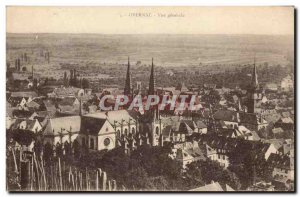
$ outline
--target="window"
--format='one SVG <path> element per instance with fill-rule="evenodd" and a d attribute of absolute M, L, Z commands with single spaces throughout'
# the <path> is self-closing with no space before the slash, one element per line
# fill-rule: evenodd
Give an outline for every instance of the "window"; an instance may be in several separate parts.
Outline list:
<path fill-rule="evenodd" d="M 128 134 L 128 130 L 126 128 L 125 130 L 125 136 L 129 135 Z"/>
<path fill-rule="evenodd" d="M 90 148 L 93 149 L 94 149 L 94 139 L 92 137 L 90 140 Z"/>
<path fill-rule="evenodd" d="M 105 138 L 104 141 L 104 146 L 109 146 L 110 144 L 110 139 L 109 138 Z"/>
<path fill-rule="evenodd" d="M 121 135 L 120 130 L 117 130 L 117 138 L 120 138 Z"/>
<path fill-rule="evenodd" d="M 132 128 L 132 134 L 135 135 L 135 128 Z"/>
<path fill-rule="evenodd" d="M 220 155 L 218 153 L 218 159 L 220 159 Z"/>
<path fill-rule="evenodd" d="M 156 127 L 156 135 L 159 135 L 159 127 Z"/>

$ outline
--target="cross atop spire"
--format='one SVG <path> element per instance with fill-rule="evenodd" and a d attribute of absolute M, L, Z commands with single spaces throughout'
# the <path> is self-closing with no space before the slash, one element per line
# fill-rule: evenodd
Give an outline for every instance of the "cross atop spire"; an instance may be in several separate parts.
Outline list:
<path fill-rule="evenodd" d="M 124 91 L 124 95 L 131 95 L 131 83 L 130 68 L 130 60 L 128 56 L 128 64 L 126 78 Z"/>
<path fill-rule="evenodd" d="M 150 77 L 149 84 L 149 88 L 148 95 L 154 95 L 155 91 L 155 85 L 154 72 L 154 68 L 153 57 L 152 59 L 152 63 Z"/>

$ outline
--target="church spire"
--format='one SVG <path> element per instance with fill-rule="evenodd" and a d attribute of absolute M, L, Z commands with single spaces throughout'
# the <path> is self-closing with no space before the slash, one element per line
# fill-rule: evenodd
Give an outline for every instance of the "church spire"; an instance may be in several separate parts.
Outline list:
<path fill-rule="evenodd" d="M 152 64 L 149 83 L 149 88 L 148 95 L 154 95 L 155 89 L 154 73 L 154 68 L 153 59 L 152 57 Z"/>
<path fill-rule="evenodd" d="M 124 91 L 124 95 L 131 95 L 131 84 L 130 69 L 130 61 L 128 56 L 128 64 L 126 78 Z"/>
<path fill-rule="evenodd" d="M 256 65 L 256 61 L 255 63 L 256 59 L 254 56 L 254 64 L 252 76 L 252 80 L 251 84 L 252 88 L 256 89 L 257 87 L 258 89 L 258 81 L 257 76 Z"/>

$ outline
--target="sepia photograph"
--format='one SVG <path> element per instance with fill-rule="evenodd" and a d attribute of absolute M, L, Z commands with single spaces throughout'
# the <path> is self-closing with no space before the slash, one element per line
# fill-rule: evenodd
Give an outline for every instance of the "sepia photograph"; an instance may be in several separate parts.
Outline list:
<path fill-rule="evenodd" d="M 188 193 L 217 192 L 282 192 L 291 193 L 296 191 L 295 174 L 295 120 L 295 83 L 296 79 L 295 50 L 295 7 L 287 6 L 151 7 L 130 7 L 12 6 L 6 6 L 6 105 L 6 146 L 5 155 L 6 169 L 1 169 L 6 175 L 6 191 L 11 192 L 182 192 Z"/>

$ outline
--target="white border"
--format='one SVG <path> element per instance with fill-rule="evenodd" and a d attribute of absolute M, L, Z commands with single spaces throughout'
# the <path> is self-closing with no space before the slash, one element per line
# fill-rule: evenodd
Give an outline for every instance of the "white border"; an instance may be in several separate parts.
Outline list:
<path fill-rule="evenodd" d="M 210 0 L 174 0 L 170 1 L 154 0 L 126 0 L 126 2 L 121 0 L 112 0 L 108 1 L 98 0 L 86 0 L 82 1 L 78 0 L 30 0 L 23 1 L 15 0 L 2 0 L 0 3 L 0 57 L 1 66 L 0 69 L 1 79 L 0 106 L 1 106 L 0 115 L 2 117 L 0 121 L 1 126 L 0 147 L 0 155 L 2 162 L 0 162 L 1 175 L 0 182 L 0 196 L 6 196 L 10 195 L 6 191 L 6 182 L 5 171 L 6 167 L 5 152 L 5 102 L 6 104 L 5 95 L 5 81 L 6 77 L 5 73 L 6 63 L 5 55 L 6 37 L 6 21 L 5 10 L 6 6 L 12 5 L 37 6 L 272 6 L 293 5 L 297 8 L 299 8 L 300 1 L 294 0 L 275 0 L 271 1 L 265 0 L 238 0 L 234 1 Z M 211 196 L 215 196 L 218 194 L 195 194 L 198 195 Z M 72 195 L 74 194 L 68 194 L 54 194 L 55 196 Z M 123 194 L 96 194 L 99 195 L 125 195 Z M 257 196 L 264 196 L 267 194 L 254 194 Z M 165 194 L 152 194 L 150 195 L 161 196 Z M 88 194 L 75 194 L 81 196 L 85 196 Z M 297 92 L 299 92 L 299 84 L 297 84 Z M 297 158 L 299 158 L 299 151 L 297 151 Z M 26 194 L 27 196 L 30 195 L 38 195 L 36 194 Z M 299 143 L 299 132 L 297 140 Z M 297 188 L 299 191 L 299 185 L 297 184 Z M 297 182 L 299 182 L 298 175 L 297 177 Z M 299 77 L 299 68 L 297 74 Z M 288 194 L 279 194 L 283 196 Z M 300 169 L 296 166 L 297 171 Z M 40 195 L 47 195 L 45 194 L 37 194 Z M 178 194 L 181 195 L 187 195 L 185 194 Z M 246 195 L 244 194 L 237 194 L 240 195 Z M 297 21 L 297 27 L 299 22 Z M 297 58 L 299 54 L 299 50 L 297 56 Z M 298 103 L 299 96 L 297 101 Z M 299 110 L 297 107 L 297 111 Z M 299 119 L 299 115 L 297 119 Z"/>

